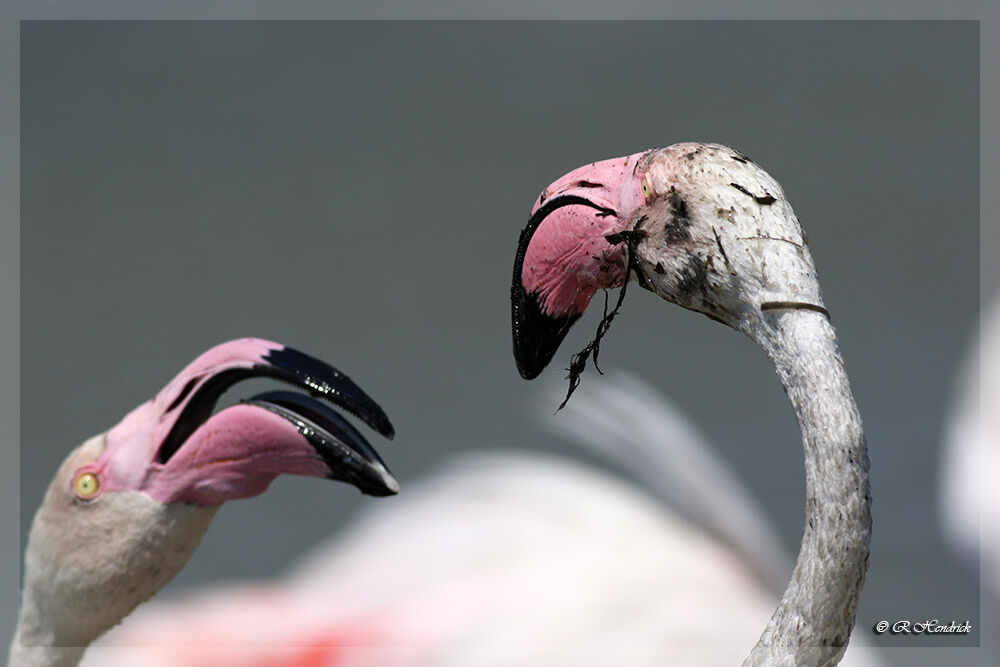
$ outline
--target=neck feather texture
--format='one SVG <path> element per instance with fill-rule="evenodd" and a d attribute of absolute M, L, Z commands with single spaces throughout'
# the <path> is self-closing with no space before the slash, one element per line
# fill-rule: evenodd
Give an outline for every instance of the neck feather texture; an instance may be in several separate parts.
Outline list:
<path fill-rule="evenodd" d="M 806 520 L 800 550 L 790 582 L 766 628 L 743 665 L 836 665 L 842 656 L 853 626 L 860 590 L 867 571 L 871 527 L 868 455 L 860 418 L 837 345 L 834 330 L 825 316 L 813 311 L 789 310 L 767 315 L 761 328 L 752 335 L 768 354 L 794 408 L 803 437 L 806 478 Z"/>
<path fill-rule="evenodd" d="M 80 661 L 86 648 L 80 647 L 40 646 L 26 645 L 16 638 L 10 649 L 9 667 L 23 666 L 40 667 L 75 667 Z"/>
<path fill-rule="evenodd" d="M 75 501 L 69 477 L 83 459 L 103 444 L 100 436 L 84 443 L 68 457 L 54 479 L 32 523 L 25 554 L 24 585 L 17 628 L 10 652 L 9 667 L 69 667 L 78 663 L 87 645 L 123 619 L 139 604 L 151 597 L 183 567 L 202 537 L 219 506 L 203 507 L 185 503 L 163 504 L 138 491 L 117 491 L 104 494 L 88 504 Z"/>

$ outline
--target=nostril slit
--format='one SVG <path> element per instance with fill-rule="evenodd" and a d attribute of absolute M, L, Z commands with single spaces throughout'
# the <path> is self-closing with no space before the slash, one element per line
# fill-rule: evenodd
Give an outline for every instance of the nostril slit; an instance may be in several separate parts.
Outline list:
<path fill-rule="evenodd" d="M 178 395 L 166 410 L 164 414 L 169 413 L 178 407 L 189 394 L 194 387 L 201 378 L 198 376 L 189 380 Z"/>

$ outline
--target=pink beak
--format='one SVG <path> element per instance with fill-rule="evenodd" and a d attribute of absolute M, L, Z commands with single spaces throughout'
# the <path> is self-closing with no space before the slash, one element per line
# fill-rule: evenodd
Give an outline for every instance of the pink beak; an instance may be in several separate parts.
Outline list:
<path fill-rule="evenodd" d="M 366 494 L 379 496 L 397 493 L 399 486 L 376 452 L 355 428 L 318 398 L 347 410 L 383 435 L 391 438 L 395 432 L 382 409 L 345 375 L 321 361 L 277 343 L 249 338 L 228 342 L 210 349 L 189 365 L 152 399 L 134 410 L 107 433 L 105 449 L 95 462 L 83 467 L 101 475 L 103 491 L 139 490 L 164 503 L 187 502 L 205 506 L 261 494 L 277 475 L 288 473 L 348 481 Z M 240 380 L 261 376 L 276 378 L 307 390 L 312 396 L 286 391 L 266 393 L 211 414 L 222 393 Z"/>
<path fill-rule="evenodd" d="M 573 170 L 547 187 L 536 201 L 527 225 L 521 233 L 511 289 L 514 354 L 519 371 L 526 380 L 536 377 L 550 361 L 570 328 L 583 313 L 598 289 L 620 286 L 626 280 L 622 246 L 607 239 L 631 227 L 633 214 L 644 204 L 641 167 L 647 151 L 624 157 L 601 161 Z"/>

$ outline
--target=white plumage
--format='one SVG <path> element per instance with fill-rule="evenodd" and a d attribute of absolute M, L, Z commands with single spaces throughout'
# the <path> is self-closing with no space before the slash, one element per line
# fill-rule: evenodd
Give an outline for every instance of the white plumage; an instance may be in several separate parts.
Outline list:
<path fill-rule="evenodd" d="M 960 553 L 974 564 L 981 557 L 983 584 L 1000 597 L 1000 413 L 997 408 L 1000 404 L 1000 299 L 984 311 L 977 342 L 968 358 L 956 399 L 947 423 L 942 462 L 942 515 L 945 535 Z"/>
<path fill-rule="evenodd" d="M 467 455 L 421 483 L 407 485 L 405 496 L 380 504 L 358 518 L 346 533 L 317 548 L 280 582 L 222 588 L 169 602 L 152 602 L 131 617 L 88 654 L 83 665 L 736 665 L 746 655 L 774 606 L 790 564 L 770 527 L 736 477 L 708 447 L 686 419 L 646 384 L 615 371 L 599 381 L 584 383 L 562 415 L 546 420 L 588 435 L 583 441 L 617 446 L 601 448 L 630 469 L 657 479 L 684 479 L 681 492 L 670 496 L 687 498 L 681 514 L 670 501 L 594 468 L 556 456 L 511 452 Z M 851 646 L 843 665 L 878 664 L 864 647 Z M 705 517 L 724 517 L 708 529 L 699 523 Z"/>

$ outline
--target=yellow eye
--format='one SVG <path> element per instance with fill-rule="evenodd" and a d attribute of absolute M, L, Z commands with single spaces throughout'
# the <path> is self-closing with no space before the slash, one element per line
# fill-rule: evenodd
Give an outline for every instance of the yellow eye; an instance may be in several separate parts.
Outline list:
<path fill-rule="evenodd" d="M 641 183 L 641 187 L 643 195 L 645 199 L 649 199 L 651 193 L 651 189 L 649 186 L 648 181 L 644 178 Z"/>
<path fill-rule="evenodd" d="M 100 481 L 98 476 L 92 472 L 84 472 L 77 477 L 74 485 L 77 496 L 83 499 L 91 499 L 97 496 L 100 491 Z"/>

